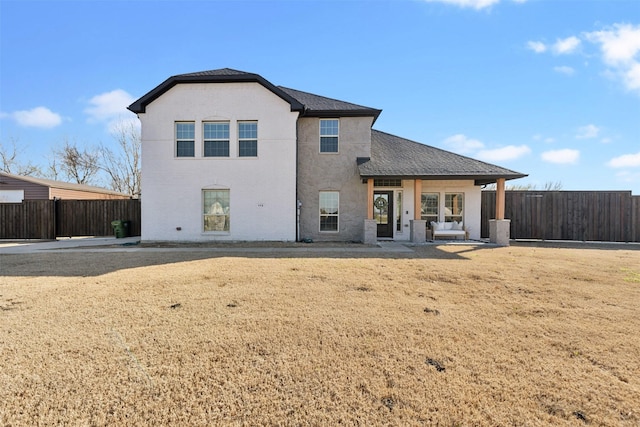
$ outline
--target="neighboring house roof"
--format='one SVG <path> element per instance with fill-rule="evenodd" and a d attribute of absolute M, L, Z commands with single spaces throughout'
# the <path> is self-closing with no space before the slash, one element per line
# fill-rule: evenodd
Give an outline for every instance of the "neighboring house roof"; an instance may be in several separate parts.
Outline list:
<path fill-rule="evenodd" d="M 70 183 L 35 177 L 10 174 L 5 172 L 0 172 L 0 177 L 6 177 L 52 188 L 80 191 L 126 197 L 130 197 L 130 195 L 99 187 L 81 184 Z"/>
<path fill-rule="evenodd" d="M 412 179 L 416 178 L 436 180 L 451 179 L 474 179 L 476 186 L 495 182 L 499 178 L 512 179 L 521 178 L 527 175 L 481 161 L 413 141 L 372 129 L 371 158 L 358 158 L 358 166 L 360 174 L 363 178 L 390 177 Z"/>
<path fill-rule="evenodd" d="M 162 83 L 130 105 L 128 109 L 135 113 L 145 113 L 147 104 L 148 105 L 177 84 L 196 83 L 225 83 L 252 82 L 260 84 L 291 105 L 291 111 L 299 111 L 301 116 L 322 117 L 357 116 L 374 116 L 374 122 L 382 110 L 366 107 L 320 96 L 309 93 L 274 85 L 259 75 L 231 69 L 220 69 L 177 75 L 170 77 Z"/>

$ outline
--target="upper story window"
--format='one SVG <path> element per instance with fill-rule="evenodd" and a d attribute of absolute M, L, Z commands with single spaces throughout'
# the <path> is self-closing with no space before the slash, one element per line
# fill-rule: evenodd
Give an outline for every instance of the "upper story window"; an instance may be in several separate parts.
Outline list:
<path fill-rule="evenodd" d="M 177 157 L 194 157 L 195 153 L 195 122 L 175 122 L 176 154 Z"/>
<path fill-rule="evenodd" d="M 320 119 L 320 153 L 337 153 L 339 144 L 338 145 L 339 137 L 339 119 Z"/>
<path fill-rule="evenodd" d="M 243 122 L 238 122 L 238 153 L 239 157 L 257 157 L 258 153 L 258 149 L 257 145 L 258 141 L 258 123 L 255 121 L 245 121 Z"/>
<path fill-rule="evenodd" d="M 229 122 L 203 122 L 204 148 L 204 157 L 229 157 Z"/>

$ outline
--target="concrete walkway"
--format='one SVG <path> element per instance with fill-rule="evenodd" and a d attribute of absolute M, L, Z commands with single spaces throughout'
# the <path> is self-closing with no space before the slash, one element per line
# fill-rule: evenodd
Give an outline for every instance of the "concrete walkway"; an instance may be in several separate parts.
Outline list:
<path fill-rule="evenodd" d="M 280 246 L 276 243 L 272 246 L 261 244 L 252 247 L 249 243 L 241 246 L 231 244 L 211 247 L 195 245 L 191 247 L 187 244 L 177 246 L 155 247 L 138 245 L 140 241 L 140 236 L 125 238 L 103 237 L 63 238 L 53 241 L 0 241 L 0 255 L 7 254 L 47 253 L 58 252 L 193 252 L 203 252 L 244 253 L 248 252 L 255 253 L 293 252 L 302 253 L 367 253 L 371 254 L 380 253 L 414 253 L 413 249 L 398 242 L 388 241 L 381 241 L 375 246 L 352 244 L 342 244 L 338 243 L 334 245 L 316 244 L 308 244 L 297 246 Z"/>

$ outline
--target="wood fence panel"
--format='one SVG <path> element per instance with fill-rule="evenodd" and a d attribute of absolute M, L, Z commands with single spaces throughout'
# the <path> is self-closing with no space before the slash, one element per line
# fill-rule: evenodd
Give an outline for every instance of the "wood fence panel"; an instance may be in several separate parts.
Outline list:
<path fill-rule="evenodd" d="M 54 204 L 52 200 L 28 200 L 21 203 L 14 203 L 0 204 L 0 238 L 5 239 L 55 239 Z"/>
<path fill-rule="evenodd" d="M 111 200 L 28 200 L 21 203 L 6 203 L 0 204 L 0 239 L 54 239 L 61 236 L 67 237 L 76 236 L 109 236 L 114 234 L 111 224 L 112 220 L 125 220 L 130 222 L 129 234 L 133 236 L 140 236 L 141 220 L 140 200 L 116 199 Z"/>
<path fill-rule="evenodd" d="M 57 236 L 106 236 L 113 235 L 112 220 L 130 221 L 129 234 L 133 236 L 140 235 L 140 200 L 132 199 L 133 200 L 123 199 L 119 200 L 58 200 L 57 221 Z"/>
<path fill-rule="evenodd" d="M 640 242 L 640 196 L 632 196 L 631 192 L 623 191 L 603 192 L 597 191 L 507 191 L 505 197 L 505 212 L 507 219 L 511 220 L 511 238 L 555 240 L 635 242 Z M 483 191 L 482 196 L 481 237 L 489 238 L 488 220 L 495 217 L 495 191 Z"/>

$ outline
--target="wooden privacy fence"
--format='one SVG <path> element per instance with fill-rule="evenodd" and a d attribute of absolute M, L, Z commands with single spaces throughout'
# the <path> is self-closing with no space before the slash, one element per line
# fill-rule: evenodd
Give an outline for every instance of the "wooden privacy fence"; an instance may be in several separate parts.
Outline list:
<path fill-rule="evenodd" d="M 633 196 L 630 191 L 614 191 L 610 192 L 592 191 L 507 191 L 505 195 L 505 217 L 511 220 L 510 229 L 511 238 L 554 240 L 640 242 L 640 196 Z M 489 237 L 489 220 L 495 217 L 495 191 L 482 191 L 482 202 L 481 237 Z"/>
<path fill-rule="evenodd" d="M 106 236 L 114 234 L 111 224 L 112 220 L 130 220 L 129 235 L 140 235 L 140 200 L 132 199 L 121 199 L 119 200 L 30 200 L 19 203 L 0 204 L 0 239 L 53 239 L 57 237 L 86 236 Z"/>

